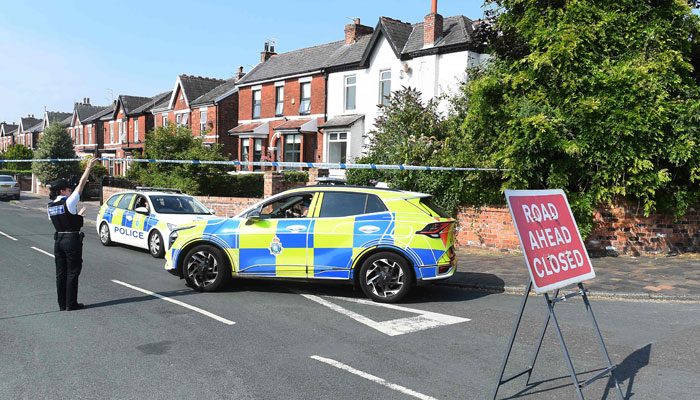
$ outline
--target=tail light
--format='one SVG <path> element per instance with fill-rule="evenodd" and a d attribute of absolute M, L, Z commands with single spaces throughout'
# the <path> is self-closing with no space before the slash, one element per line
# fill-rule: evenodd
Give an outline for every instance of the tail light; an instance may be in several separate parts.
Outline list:
<path fill-rule="evenodd" d="M 20 187 L 20 184 L 19 183 L 15 183 L 14 187 Z"/>
<path fill-rule="evenodd" d="M 421 230 L 415 233 L 427 235 L 432 238 L 440 238 L 441 234 L 449 232 L 450 227 L 453 222 L 438 222 L 434 223 L 431 223 L 427 225 Z"/>

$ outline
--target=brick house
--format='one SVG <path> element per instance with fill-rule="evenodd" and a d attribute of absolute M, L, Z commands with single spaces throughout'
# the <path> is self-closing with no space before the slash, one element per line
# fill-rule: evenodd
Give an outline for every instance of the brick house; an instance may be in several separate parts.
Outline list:
<path fill-rule="evenodd" d="M 169 102 L 153 108 L 152 112 L 155 117 L 155 126 L 162 126 L 168 123 L 174 123 L 191 128 L 194 137 L 201 137 L 204 144 L 222 144 L 222 153 L 237 154 L 237 143 L 228 135 L 228 131 L 237 125 L 238 119 L 238 89 L 236 85 L 243 75 L 241 67 L 235 77 L 225 80 L 186 75 L 181 75 L 177 78 Z"/>
<path fill-rule="evenodd" d="M 14 124 L 9 124 L 3 121 L 0 125 L 0 151 L 4 152 L 8 148 L 14 144 L 14 139 L 15 133 L 18 129 L 18 125 Z"/>
<path fill-rule="evenodd" d="M 68 126 L 71 124 L 72 114 L 71 112 L 59 112 L 45 111 L 42 122 L 41 127 L 38 133 L 38 139 L 40 140 L 46 130 L 53 124 L 59 123 Z"/>
<path fill-rule="evenodd" d="M 301 49 L 277 55 L 267 42 L 261 55 L 261 62 L 238 82 L 239 92 L 239 125 L 228 132 L 238 141 L 238 159 L 242 161 L 260 161 L 266 159 L 282 162 L 314 162 L 320 160 L 320 155 L 317 150 L 322 139 L 317 127 L 324 122 L 326 117 L 326 80 L 324 69 L 328 62 L 345 53 L 351 46 L 344 46 L 345 42 L 335 42 L 318 46 Z M 256 170 L 261 168 L 250 166 L 247 170 Z"/>
<path fill-rule="evenodd" d="M 75 150 L 78 157 L 83 157 L 89 155 L 98 156 L 103 144 L 101 135 L 98 134 L 102 129 L 101 117 L 112 111 L 114 105 L 104 106 L 94 106 L 89 103 L 89 99 L 85 98 L 82 103 L 75 103 L 74 107 L 74 111 L 67 129 L 73 141 Z"/>
<path fill-rule="evenodd" d="M 328 121 L 322 125 L 324 134 L 323 161 L 332 163 L 349 162 L 362 155 L 366 147 L 368 134 L 374 127 L 374 122 L 381 112 L 380 104 L 388 104 L 388 96 L 394 91 L 403 87 L 411 87 L 421 91 L 424 102 L 456 90 L 467 69 L 485 60 L 489 56 L 482 53 L 479 44 L 472 39 L 475 22 L 462 15 L 444 18 L 437 11 L 437 5 L 434 1 L 431 13 L 426 15 L 423 22 L 410 24 L 382 16 L 374 29 L 359 25 L 359 19 L 346 27 L 346 41 L 362 42 L 364 38 L 357 38 L 357 32 L 368 36 L 369 40 L 359 59 L 347 60 L 353 63 L 330 65 L 326 70 L 328 74 Z M 447 112 L 448 100 L 441 100 L 438 110 Z M 344 175 L 344 171 L 330 171 L 339 174 Z"/>
<path fill-rule="evenodd" d="M 103 145 L 100 150 L 100 157 L 108 158 L 127 159 L 133 158 L 135 152 L 142 153 L 144 146 L 146 133 L 154 128 L 154 120 L 151 111 L 154 106 L 165 99 L 170 97 L 171 92 L 166 92 L 150 97 L 144 97 L 124 95 L 119 96 L 112 111 L 104 115 L 99 119 L 102 124 L 101 137 Z M 111 175 L 125 175 L 129 166 L 129 162 L 117 161 L 110 161 L 106 163 Z"/>
<path fill-rule="evenodd" d="M 35 118 L 33 114 L 26 117 L 20 118 L 20 122 L 17 130 L 14 136 L 14 143 L 21 144 L 31 149 L 35 149 L 35 142 L 38 142 L 38 134 L 34 128 L 43 121 L 39 119 Z"/>

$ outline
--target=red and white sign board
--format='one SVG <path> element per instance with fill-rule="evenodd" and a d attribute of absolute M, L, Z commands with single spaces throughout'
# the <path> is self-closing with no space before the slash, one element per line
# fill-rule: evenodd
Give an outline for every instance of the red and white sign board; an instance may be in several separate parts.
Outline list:
<path fill-rule="evenodd" d="M 537 294 L 548 292 L 565 286 L 594 278 L 595 274 L 567 199 L 562 190 L 506 190 L 505 194 L 524 254 L 533 286 Z"/>

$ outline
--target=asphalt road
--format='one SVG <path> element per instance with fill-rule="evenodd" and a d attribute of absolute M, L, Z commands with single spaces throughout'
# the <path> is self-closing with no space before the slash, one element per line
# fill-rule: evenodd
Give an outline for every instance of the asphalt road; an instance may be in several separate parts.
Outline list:
<path fill-rule="evenodd" d="M 490 399 L 521 296 L 461 290 L 437 285 L 417 288 L 399 307 L 387 308 L 367 303 L 364 297 L 346 284 L 240 279 L 222 293 L 197 293 L 163 270 L 163 261 L 152 258 L 147 252 L 122 246 L 102 247 L 92 225 L 87 225 L 79 298 L 89 308 L 75 312 L 59 312 L 56 302 L 54 273 L 52 228 L 45 214 L 0 201 L 0 370 L 0 399 L 74 398 L 163 399 L 182 398 L 285 399 Z M 620 364 L 617 372 L 627 399 L 697 399 L 700 392 L 700 303 L 611 301 L 595 299 L 591 302 L 613 363 Z M 554 330 L 548 330 L 529 388 L 521 377 L 500 388 L 499 398 L 563 399 L 576 398 Z M 591 376 L 605 364 L 580 298 L 556 305 L 565 338 L 581 378 Z M 526 367 L 546 311 L 542 297 L 531 297 L 507 373 Z M 617 398 L 605 378 L 583 389 L 587 399 Z M 159 298 L 138 289 L 154 292 Z"/>

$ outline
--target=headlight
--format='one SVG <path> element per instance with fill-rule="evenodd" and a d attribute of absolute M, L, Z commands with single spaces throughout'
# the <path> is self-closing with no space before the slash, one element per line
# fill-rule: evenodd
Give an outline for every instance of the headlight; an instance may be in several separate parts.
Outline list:
<path fill-rule="evenodd" d="M 167 223 L 167 229 L 171 231 L 176 229 L 177 227 L 177 225 L 169 223 Z"/>
<path fill-rule="evenodd" d="M 172 233 L 171 231 L 169 238 L 168 249 L 172 248 L 172 246 L 178 237 L 178 235 L 177 231 L 173 231 Z"/>

